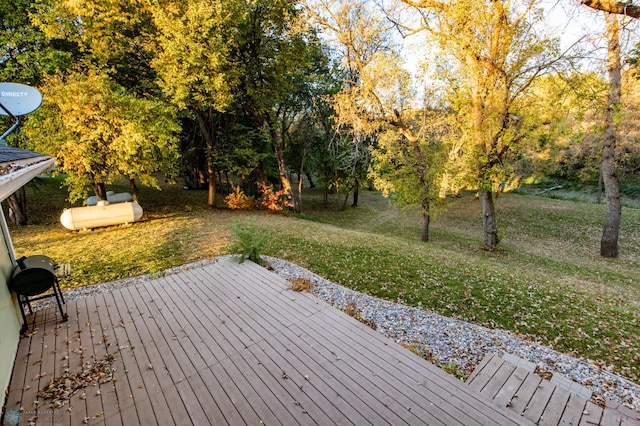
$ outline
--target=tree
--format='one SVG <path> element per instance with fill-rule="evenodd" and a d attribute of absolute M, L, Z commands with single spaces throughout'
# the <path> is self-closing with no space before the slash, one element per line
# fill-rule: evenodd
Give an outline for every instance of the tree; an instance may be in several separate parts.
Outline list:
<path fill-rule="evenodd" d="M 37 9 L 31 15 L 35 23 L 48 37 L 64 39 L 66 51 L 73 51 L 76 64 L 81 63 L 84 68 L 96 70 L 107 75 L 114 82 L 141 97 L 156 95 L 158 90 L 155 84 L 155 74 L 150 66 L 150 62 L 153 56 L 152 42 L 155 32 L 149 9 L 143 0 L 120 0 L 116 2 L 108 0 L 87 0 L 80 2 L 69 0 L 42 0 L 34 4 Z"/>
<path fill-rule="evenodd" d="M 58 157 L 58 171 L 69 174 L 64 184 L 69 188 L 69 200 L 73 202 L 86 196 L 89 186 L 100 199 L 106 199 L 105 185 L 122 176 L 128 179 L 139 179 L 143 184 L 157 187 L 155 173 L 160 172 L 169 172 L 177 166 L 177 141 L 174 135 L 179 129 L 173 109 L 156 101 L 140 99 L 128 93 L 120 86 L 114 83 L 105 75 L 91 71 L 72 73 L 65 78 L 51 77 L 43 87 L 44 102 L 42 107 L 34 113 L 25 127 L 25 131 L 37 150 Z"/>
<path fill-rule="evenodd" d="M 532 178 L 538 181 L 546 179 L 558 179 L 595 184 L 599 174 L 599 149 L 602 137 L 601 113 L 606 102 L 606 81 L 596 72 L 569 71 L 547 75 L 539 79 L 533 84 L 530 93 L 524 99 L 528 106 L 527 114 L 521 115 L 523 125 L 532 129 L 523 141 L 517 154 L 516 174 L 515 179 Z"/>
<path fill-rule="evenodd" d="M 415 142 L 411 142 L 396 131 L 388 131 L 379 135 L 377 142 L 372 151 L 373 159 L 373 166 L 371 172 L 376 188 L 381 189 L 385 195 L 390 196 L 401 206 L 421 205 L 422 211 L 422 226 L 421 239 L 424 243 L 429 240 L 429 228 L 432 212 L 432 205 L 439 197 L 439 188 L 436 184 L 442 175 L 446 160 L 447 139 L 453 136 L 454 132 L 448 122 L 447 112 L 426 109 L 416 111 L 407 119 L 410 127 L 419 129 L 419 136 Z"/>
<path fill-rule="evenodd" d="M 5 0 L 0 5 L 0 69 L 0 81 L 5 81 L 28 84 L 36 86 L 41 82 L 44 76 L 61 68 L 66 68 L 69 64 L 70 55 L 56 48 L 60 44 L 60 40 L 51 40 L 33 23 L 31 17 L 34 12 L 32 2 L 25 0 Z M 23 187 L 7 198 L 9 206 L 9 215 L 16 225 L 24 225 L 28 222 L 26 193 Z M 15 137 L 10 140 L 12 145 L 28 149 L 30 148 L 27 140 Z M 4 132 L 4 118 L 0 118 L 0 132 Z"/>
<path fill-rule="evenodd" d="M 607 30 L 608 59 L 607 64 L 609 79 L 609 90 L 604 123 L 605 130 L 602 148 L 602 154 L 601 173 L 605 189 L 606 209 L 605 223 L 601 240 L 600 254 L 604 257 L 614 258 L 618 256 L 618 241 L 621 216 L 621 206 L 619 184 L 616 165 L 617 126 L 615 121 L 621 105 L 621 75 L 620 46 L 620 26 L 617 15 L 605 12 L 605 18 Z"/>
<path fill-rule="evenodd" d="M 457 94 L 462 94 L 465 102 L 459 96 L 457 106 L 460 122 L 467 123 L 463 128 L 463 134 L 475 159 L 476 181 L 483 219 L 484 247 L 490 250 L 497 248 L 499 240 L 493 193 L 505 178 L 504 166 L 507 154 L 516 147 L 523 136 L 516 111 L 519 101 L 536 79 L 558 61 L 558 40 L 551 39 L 537 31 L 535 24 L 542 19 L 541 9 L 537 7 L 537 0 L 530 0 L 523 2 L 502 1 L 464 0 L 445 2 L 437 0 L 402 1 L 419 11 L 422 21 L 421 29 L 427 30 L 443 49 L 444 54 L 449 55 L 458 77 L 455 81 Z"/>
<path fill-rule="evenodd" d="M 408 122 L 408 107 L 414 100 L 410 74 L 403 67 L 402 60 L 395 50 L 392 34 L 394 27 L 380 10 L 373 8 L 371 3 L 364 2 L 353 5 L 349 1 L 321 0 L 306 4 L 316 21 L 321 25 L 338 52 L 338 60 L 343 70 L 343 83 L 341 91 L 332 98 L 336 115 L 336 130 L 340 133 L 349 135 L 356 152 L 365 152 L 359 146 L 363 141 L 372 140 L 380 133 L 392 129 L 409 147 L 406 153 L 412 157 L 413 175 L 421 188 L 415 193 L 422 195 L 418 201 L 422 208 L 422 225 L 421 240 L 427 242 L 430 219 L 430 206 L 435 175 L 429 172 L 435 158 L 426 152 L 419 133 Z"/>
<path fill-rule="evenodd" d="M 242 1 L 228 0 L 214 3 L 207 0 L 169 0 L 148 2 L 157 34 L 155 42 L 156 57 L 150 62 L 158 74 L 160 87 L 173 104 L 196 120 L 201 136 L 205 139 L 208 180 L 208 205 L 212 207 L 216 206 L 215 157 L 222 115 L 230 106 L 234 97 L 233 89 L 237 87 L 239 77 L 243 70 L 232 67 L 231 54 L 238 46 L 237 26 L 247 18 Z"/>
<path fill-rule="evenodd" d="M 282 188 L 293 205 L 294 211 L 300 212 L 300 204 L 293 190 L 285 160 L 286 139 L 295 117 L 309 105 L 315 96 L 321 95 L 323 88 L 318 82 L 325 69 L 326 60 L 315 32 L 310 29 L 304 17 L 294 1 L 288 0 L 266 0 L 255 2 L 248 10 L 248 20 L 240 27 L 242 42 L 238 50 L 237 60 L 245 71 L 241 78 L 237 100 L 239 110 L 251 117 L 256 125 L 263 129 L 270 142 L 274 155 Z"/>
<path fill-rule="evenodd" d="M 202 1 L 166 1 L 149 3 L 158 32 L 156 39 L 158 56 L 151 62 L 159 76 L 162 89 L 172 102 L 196 120 L 201 134 L 206 142 L 209 183 L 209 205 L 215 206 L 215 185 L 216 167 L 234 168 L 229 158 L 223 158 L 232 154 L 229 143 L 240 138 L 244 145 L 243 151 L 250 164 L 261 157 L 265 144 L 271 148 L 282 186 L 299 210 L 291 185 L 284 159 L 286 136 L 300 103 L 301 93 L 307 89 L 306 78 L 315 71 L 319 51 L 319 43 L 303 20 L 295 3 L 290 0 L 244 2 L 239 0 L 226 0 L 218 2 Z M 230 129 L 246 129 L 246 135 L 229 135 Z M 255 171 L 247 176 L 267 173 Z M 266 165 L 260 160 L 260 168 Z"/>
<path fill-rule="evenodd" d="M 636 19 L 640 18 L 640 8 L 628 2 L 624 3 L 607 0 L 582 0 L 583 4 L 594 9 L 604 11 L 607 36 L 607 70 L 609 78 L 609 90 L 604 122 L 605 131 L 602 149 L 602 155 L 601 172 L 605 188 L 606 206 L 605 223 L 601 240 L 600 253 L 602 257 L 614 258 L 618 256 L 618 245 L 619 229 L 621 218 L 621 208 L 619 182 L 616 164 L 616 150 L 618 142 L 617 125 L 616 117 L 620 109 L 620 104 L 622 88 L 621 80 L 620 25 L 618 15 L 626 15 Z"/>
<path fill-rule="evenodd" d="M 137 198 L 137 179 L 143 184 L 158 187 L 153 173 L 163 172 L 168 177 L 174 173 L 177 157 L 175 134 L 179 129 L 172 108 L 158 98 L 159 92 L 155 83 L 155 74 L 150 67 L 152 37 L 155 32 L 149 10 L 144 3 L 137 0 L 112 1 L 106 0 L 90 0 L 80 3 L 73 1 L 40 1 L 31 16 L 40 30 L 50 37 L 64 39 L 66 51 L 73 54 L 74 67 L 47 81 L 45 104 L 47 113 L 58 117 L 39 115 L 39 121 L 31 127 L 31 133 L 37 135 L 36 124 L 42 126 L 41 131 L 60 131 L 47 141 L 39 135 L 39 145 L 60 159 L 59 165 L 71 174 L 66 182 L 70 190 L 70 199 L 75 200 L 86 195 L 86 186 L 91 185 L 99 199 L 106 198 L 105 184 L 122 175 L 129 180 L 134 197 Z"/>

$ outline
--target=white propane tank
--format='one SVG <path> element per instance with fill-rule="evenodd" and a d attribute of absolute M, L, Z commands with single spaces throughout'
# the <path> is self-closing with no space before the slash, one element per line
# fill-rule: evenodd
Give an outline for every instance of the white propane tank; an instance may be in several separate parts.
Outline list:
<path fill-rule="evenodd" d="M 143 214 L 143 210 L 139 204 L 135 201 L 115 204 L 108 204 L 101 206 L 75 207 L 64 210 L 60 218 L 61 223 L 66 229 L 75 230 L 95 228 L 135 222 L 141 218 Z"/>

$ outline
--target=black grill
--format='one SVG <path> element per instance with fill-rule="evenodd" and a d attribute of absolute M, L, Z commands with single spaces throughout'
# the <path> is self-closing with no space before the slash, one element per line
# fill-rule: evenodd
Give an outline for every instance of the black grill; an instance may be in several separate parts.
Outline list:
<path fill-rule="evenodd" d="M 63 311 L 62 304 L 65 303 L 55 271 L 55 263 L 51 258 L 41 255 L 35 255 L 18 259 L 9 286 L 18 296 L 23 322 L 22 332 L 26 331 L 27 325 L 26 316 L 24 310 L 24 305 L 28 306 L 30 314 L 33 313 L 30 302 L 50 297 L 55 297 L 63 320 L 66 321 L 68 318 L 67 314 Z M 50 290 L 53 291 L 51 293 L 43 294 Z"/>

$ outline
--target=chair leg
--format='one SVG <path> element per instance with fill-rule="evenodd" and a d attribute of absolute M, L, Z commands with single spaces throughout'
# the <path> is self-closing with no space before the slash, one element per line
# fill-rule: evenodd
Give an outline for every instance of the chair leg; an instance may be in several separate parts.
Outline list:
<path fill-rule="evenodd" d="M 24 309 L 22 298 L 24 296 L 19 296 L 19 302 L 20 310 L 23 321 L 22 326 L 20 332 L 21 336 L 25 334 L 28 328 L 28 324 L 26 316 Z"/>
<path fill-rule="evenodd" d="M 68 319 L 68 314 L 63 311 L 63 309 L 62 304 L 65 303 L 63 295 L 60 289 L 59 284 L 57 278 L 56 278 L 54 282 L 54 292 L 59 309 L 62 317 L 63 321 L 67 321 Z"/>
<path fill-rule="evenodd" d="M 33 312 L 31 304 L 29 298 L 26 296 L 20 296 L 22 299 L 22 303 L 28 307 L 30 316 L 31 315 L 33 315 Z"/>

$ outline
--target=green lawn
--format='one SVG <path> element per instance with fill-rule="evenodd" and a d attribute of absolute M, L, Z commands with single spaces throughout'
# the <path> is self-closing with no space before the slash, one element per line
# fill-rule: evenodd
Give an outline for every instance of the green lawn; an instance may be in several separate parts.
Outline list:
<path fill-rule="evenodd" d="M 309 190 L 303 194 L 303 218 L 259 212 L 237 212 L 207 209 L 205 191 L 184 191 L 178 186 L 164 185 L 163 191 L 143 190 L 141 204 L 145 210 L 144 220 L 131 226 L 119 226 L 80 232 L 67 231 L 57 221 L 65 203 L 58 179 L 47 179 L 29 192 L 31 224 L 22 228 L 10 227 L 18 256 L 44 252 L 59 262 L 71 262 L 73 271 L 63 286 L 72 287 L 149 273 L 219 254 L 232 240 L 230 224 L 253 220 L 257 229 L 269 236 L 263 253 L 295 262 L 330 280 L 365 293 L 419 307 L 472 322 L 519 333 L 568 353 L 613 365 L 618 373 L 638 383 L 640 374 L 640 209 L 624 208 L 619 259 L 607 260 L 598 255 L 604 207 L 590 202 L 562 200 L 530 195 L 504 194 L 497 200 L 498 221 L 502 243 L 497 253 L 480 250 L 482 240 L 479 204 L 470 193 L 449 202 L 431 225 L 431 243 L 419 243 L 420 222 L 416 212 L 400 212 L 376 192 L 363 191 L 359 207 L 338 212 L 335 198 L 325 210 L 319 190 Z"/>

